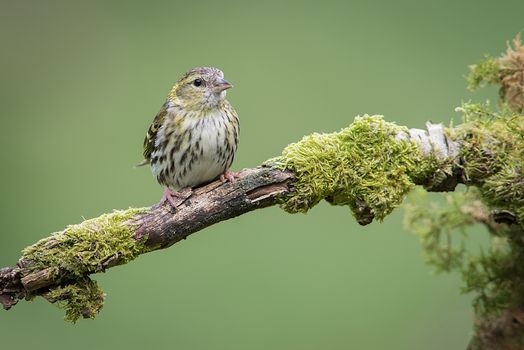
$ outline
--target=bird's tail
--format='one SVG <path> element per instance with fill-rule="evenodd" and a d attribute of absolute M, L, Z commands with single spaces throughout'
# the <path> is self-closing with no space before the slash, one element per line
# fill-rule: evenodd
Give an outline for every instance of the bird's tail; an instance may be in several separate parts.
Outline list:
<path fill-rule="evenodd" d="M 139 163 L 135 165 L 135 167 L 139 167 L 144 166 L 150 164 L 150 160 L 149 159 L 145 159 Z"/>

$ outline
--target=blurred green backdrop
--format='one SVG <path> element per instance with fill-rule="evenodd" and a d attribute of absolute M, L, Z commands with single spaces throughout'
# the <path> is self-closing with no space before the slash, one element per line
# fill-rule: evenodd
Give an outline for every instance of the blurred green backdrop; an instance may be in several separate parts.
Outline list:
<path fill-rule="evenodd" d="M 503 50 L 505 41 L 523 29 L 524 1 L 333 1 L 309 2 L 257 1 L 14 1 L 0 0 L 0 88 L 1 126 L 0 219 L 3 224 L 0 240 L 0 267 L 14 264 L 22 248 L 66 225 L 118 208 L 153 204 L 162 193 L 148 169 L 132 168 L 141 158 L 141 144 L 146 130 L 173 82 L 185 71 L 200 64 L 221 67 L 235 87 L 228 95 L 241 117 L 241 143 L 234 169 L 253 166 L 279 153 L 284 146 L 313 131 L 332 131 L 348 125 L 356 114 L 384 114 L 388 120 L 419 128 L 427 120 L 447 122 L 456 115 L 453 108 L 471 97 L 462 78 L 468 67 L 488 53 L 495 55 Z M 75 326 L 62 321 L 63 312 L 41 299 L 21 303 L 9 312 L 0 312 L 1 348 L 78 349 L 150 348 L 203 349 L 464 349 L 471 334 L 470 296 L 461 296 L 459 276 L 434 276 L 423 262 L 417 238 L 403 231 L 401 209 L 381 223 L 358 227 L 347 209 L 321 204 L 306 215 L 289 215 L 276 208 L 258 211 L 206 229 L 172 248 L 140 257 L 137 261 L 96 277 L 107 294 L 106 306 L 95 321 L 81 320 Z M 475 99 L 496 98 L 496 92 L 490 89 L 476 95 Z"/>

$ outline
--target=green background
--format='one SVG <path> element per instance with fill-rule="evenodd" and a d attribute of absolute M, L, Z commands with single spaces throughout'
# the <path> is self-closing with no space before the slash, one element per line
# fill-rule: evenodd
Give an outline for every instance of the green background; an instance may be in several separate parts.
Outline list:
<path fill-rule="evenodd" d="M 254 166 L 279 153 L 284 146 L 313 131 L 332 131 L 348 125 L 356 114 L 384 114 L 388 120 L 412 127 L 422 127 L 426 120 L 447 123 L 461 118 L 453 108 L 474 96 L 465 89 L 466 67 L 488 53 L 496 56 L 523 26 L 524 1 L 324 1 L 318 2 L 248 1 L 0 1 L 0 157 L 2 161 L 0 176 L 0 266 L 15 264 L 22 248 L 58 229 L 113 209 L 149 205 L 160 199 L 161 190 L 147 168 L 132 168 L 141 158 L 141 146 L 145 131 L 175 79 L 193 66 L 210 65 L 221 68 L 235 87 L 228 94 L 241 119 L 241 143 L 233 169 Z M 471 334 L 471 296 L 460 295 L 460 278 L 455 275 L 434 276 L 423 260 L 417 238 L 402 229 L 402 210 L 397 210 L 383 222 L 360 228 L 347 209 L 322 204 L 304 215 L 288 215 L 276 207 L 258 211 L 211 227 L 168 249 L 140 257 L 137 261 L 95 276 L 107 294 L 106 305 L 96 320 L 80 320 L 75 326 L 62 321 L 63 312 L 41 299 L 19 303 L 11 312 L 0 312 L 1 349 L 117 349 L 464 349 Z M 497 98 L 493 88 L 475 95 L 474 99 Z"/>

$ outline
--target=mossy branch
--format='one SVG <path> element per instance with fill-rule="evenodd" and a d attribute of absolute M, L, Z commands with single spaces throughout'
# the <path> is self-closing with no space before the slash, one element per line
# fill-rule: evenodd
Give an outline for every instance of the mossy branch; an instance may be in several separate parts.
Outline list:
<path fill-rule="evenodd" d="M 492 195 L 494 200 L 500 199 L 498 184 L 514 177 L 514 171 L 506 161 L 506 149 L 516 146 L 515 136 L 508 129 L 516 130 L 524 125 L 523 117 L 514 117 L 509 127 L 501 120 L 485 123 L 477 120 L 468 122 L 455 128 L 446 129 L 440 124 L 427 123 L 427 130 L 409 129 L 386 121 L 380 116 L 358 116 L 349 127 L 330 134 L 314 134 L 286 147 L 281 156 L 274 158 L 257 168 L 242 170 L 240 179 L 233 183 L 214 182 L 194 190 L 174 209 L 164 206 L 116 211 L 69 227 L 46 238 L 25 249 L 16 267 L 0 269 L 0 301 L 7 310 L 20 300 L 41 296 L 64 307 L 67 320 L 75 321 L 79 316 L 93 318 L 102 307 L 104 294 L 89 276 L 114 266 L 124 264 L 147 252 L 168 247 L 205 227 L 256 209 L 278 204 L 285 210 L 292 213 L 307 211 L 323 199 L 334 205 L 347 205 L 360 224 L 369 224 L 374 218 L 381 220 L 400 204 L 407 193 L 417 184 L 433 191 L 452 191 L 458 183 L 476 184 Z M 522 222 L 522 211 L 510 203 L 506 203 L 516 221 Z"/>
<path fill-rule="evenodd" d="M 450 137 L 465 140 L 460 149 L 463 156 L 465 182 L 476 187 L 446 195 L 444 203 L 424 201 L 424 194 L 413 197 L 413 204 L 406 207 L 406 227 L 419 235 L 429 264 L 433 265 L 439 272 L 457 271 L 462 274 L 464 284 L 463 291 L 475 293 L 473 305 L 475 310 L 475 332 L 467 350 L 503 350 L 524 349 L 524 144 L 524 126 L 522 114 L 524 110 L 524 48 L 518 34 L 511 44 L 508 43 L 506 52 L 497 58 L 487 58 L 478 64 L 470 66 L 471 71 L 467 79 L 472 90 L 486 84 L 499 85 L 499 112 L 493 112 L 488 105 L 468 104 L 457 110 L 464 112 L 465 122 L 458 134 Z M 490 241 L 488 247 L 477 249 L 467 246 L 467 226 L 482 224 L 488 229 Z"/>
<path fill-rule="evenodd" d="M 124 264 L 147 252 L 168 247 L 191 234 L 217 222 L 231 218 L 252 210 L 274 204 L 277 196 L 284 195 L 290 191 L 290 184 L 294 177 L 292 173 L 265 167 L 242 170 L 242 178 L 234 183 L 222 183 L 218 181 L 193 190 L 186 199 L 180 202 L 176 210 L 168 206 L 156 206 L 145 208 L 132 208 L 103 215 L 66 228 L 24 249 L 16 267 L 7 267 L 0 270 L 0 301 L 5 309 L 9 309 L 21 299 L 29 300 L 36 296 L 41 296 L 49 301 L 65 308 L 67 320 L 75 321 L 81 316 L 85 318 L 94 318 L 103 304 L 104 295 L 96 283 L 90 279 L 89 275 L 105 271 L 111 267 Z"/>

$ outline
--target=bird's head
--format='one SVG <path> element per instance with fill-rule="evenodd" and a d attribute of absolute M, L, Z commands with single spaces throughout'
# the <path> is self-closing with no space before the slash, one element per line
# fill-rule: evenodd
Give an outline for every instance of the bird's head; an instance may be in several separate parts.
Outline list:
<path fill-rule="evenodd" d="M 216 68 L 210 67 L 198 67 L 191 70 L 179 79 L 168 95 L 168 99 L 175 104 L 180 106 L 187 110 L 207 110 L 217 108 L 224 100 L 226 96 L 226 90 L 232 87 L 230 83 L 224 79 L 224 75 L 222 71 Z"/>

